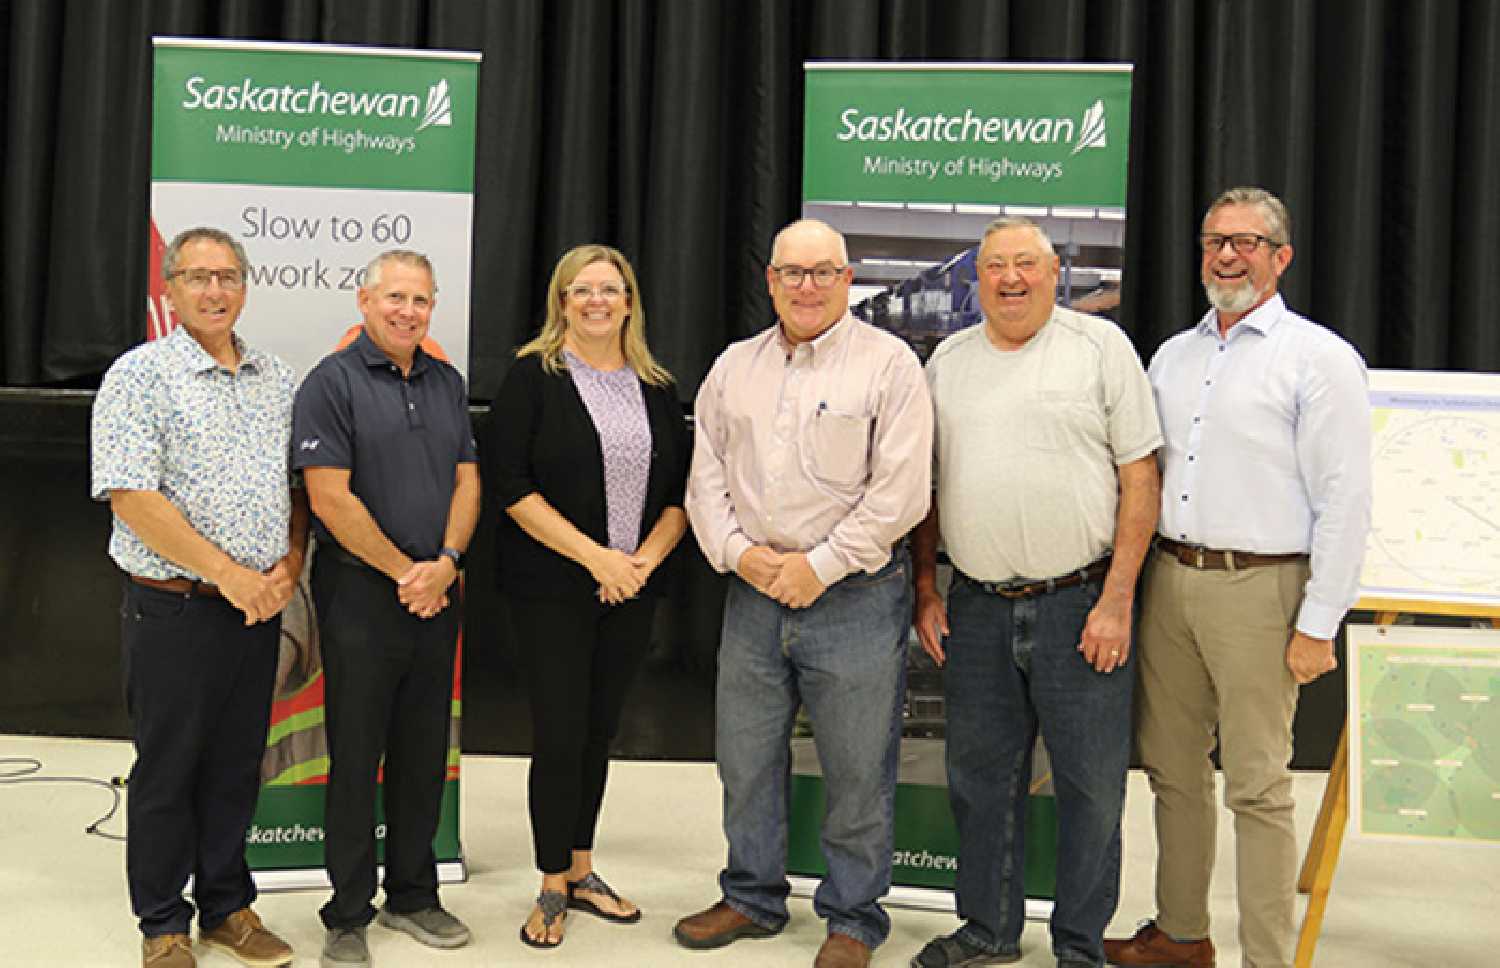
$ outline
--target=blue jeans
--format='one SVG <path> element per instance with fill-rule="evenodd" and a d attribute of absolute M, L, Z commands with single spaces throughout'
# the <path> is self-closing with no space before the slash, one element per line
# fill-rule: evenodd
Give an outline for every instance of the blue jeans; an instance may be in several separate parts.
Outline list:
<path fill-rule="evenodd" d="M 797 709 L 806 704 L 828 795 L 821 842 L 828 873 L 814 895 L 814 908 L 829 928 L 875 947 L 887 937 L 891 921 L 877 901 L 890 887 L 893 844 L 893 804 L 899 741 L 906 636 L 911 612 L 909 570 L 904 550 L 877 574 L 854 574 L 830 586 L 810 608 L 788 609 L 732 576 L 726 602 L 717 679 L 717 759 L 724 792 L 724 827 L 730 850 L 719 884 L 728 904 L 763 927 L 779 931 L 788 920 L 786 867 L 791 756 L 789 742 Z"/>
<path fill-rule="evenodd" d="M 1097 673 L 1076 649 L 1087 617 L 1099 597 L 1096 582 L 1029 599 L 1011 600 L 985 591 L 955 572 L 947 603 L 951 633 L 946 642 L 947 762 L 950 798 L 961 843 L 956 895 L 964 939 L 994 952 L 1018 952 L 1024 914 L 1024 826 L 1034 744 L 1039 727 L 1052 764 L 1059 823 L 1056 899 L 1051 924 L 1054 953 L 1061 964 L 1103 965 L 1102 934 L 1118 902 L 1121 815 L 1130 747 L 1134 659 L 1110 674 Z"/>

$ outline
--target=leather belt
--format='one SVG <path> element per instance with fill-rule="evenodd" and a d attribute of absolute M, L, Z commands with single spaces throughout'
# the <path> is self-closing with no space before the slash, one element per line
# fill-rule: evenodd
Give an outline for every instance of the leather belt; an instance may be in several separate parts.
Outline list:
<path fill-rule="evenodd" d="M 1008 599 L 1025 599 L 1040 596 L 1064 589 L 1083 585 L 1102 580 L 1107 573 L 1111 561 L 1110 556 L 1106 556 L 1078 570 L 1053 578 L 1030 581 L 1015 581 L 999 582 L 981 581 L 959 572 L 964 579 L 987 593 L 995 594 Z"/>
<path fill-rule="evenodd" d="M 1156 537 L 1156 547 L 1175 558 L 1184 565 L 1203 570 L 1237 570 L 1309 560 L 1309 555 L 1304 553 L 1268 554 L 1230 550 L 1212 549 L 1180 542 L 1161 536 Z"/>
<path fill-rule="evenodd" d="M 130 574 L 130 580 L 136 584 L 190 597 L 220 598 L 224 597 L 217 585 L 196 581 L 181 577 L 168 579 L 154 579 Z"/>

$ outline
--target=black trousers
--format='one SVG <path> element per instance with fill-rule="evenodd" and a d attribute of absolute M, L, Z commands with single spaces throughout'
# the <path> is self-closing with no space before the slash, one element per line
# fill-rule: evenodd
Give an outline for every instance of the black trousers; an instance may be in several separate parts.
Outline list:
<path fill-rule="evenodd" d="M 189 874 L 193 876 L 200 928 L 214 929 L 231 913 L 254 902 L 256 891 L 245 858 L 245 833 L 253 815 L 260 784 L 259 765 L 265 750 L 279 642 L 280 618 L 246 628 L 242 613 L 221 598 L 189 597 L 126 581 L 121 611 L 126 700 L 137 754 L 128 786 L 126 868 L 132 907 L 146 936 L 188 932 L 195 908 L 181 896 Z"/>
<path fill-rule="evenodd" d="M 572 849 L 591 850 L 608 771 L 609 745 L 617 732 L 628 687 L 647 650 L 655 606 L 654 596 L 610 606 L 591 598 L 536 599 L 507 597 L 513 633 L 529 674 L 534 749 L 529 776 L 529 803 L 537 868 L 545 874 L 560 874 L 570 867 Z"/>
<path fill-rule="evenodd" d="M 379 770 L 384 756 L 383 797 L 386 831 L 384 849 L 386 902 L 392 911 L 408 913 L 438 904 L 436 866 L 432 843 L 438 824 L 448 751 L 454 659 L 460 623 L 458 584 L 449 589 L 450 606 L 427 621 L 414 616 L 399 602 L 393 581 L 372 569 L 341 561 L 332 553 L 315 555 L 311 584 L 318 616 L 325 682 L 325 709 L 330 761 L 325 813 L 325 862 L 335 892 L 319 914 L 328 929 L 366 925 L 373 919 L 376 884 L 375 803 Z"/>

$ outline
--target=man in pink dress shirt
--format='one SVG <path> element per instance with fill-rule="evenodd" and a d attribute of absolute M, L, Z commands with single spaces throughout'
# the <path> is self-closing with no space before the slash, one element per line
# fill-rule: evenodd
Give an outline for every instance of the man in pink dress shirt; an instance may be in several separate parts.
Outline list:
<path fill-rule="evenodd" d="M 932 408 L 920 364 L 906 343 L 849 315 L 848 298 L 853 275 L 842 236 L 822 221 L 798 220 L 778 233 L 765 275 L 779 323 L 728 348 L 715 363 L 696 399 L 696 438 L 686 506 L 700 546 L 715 570 L 732 573 L 726 601 L 717 690 L 717 759 L 725 792 L 724 825 L 730 849 L 718 903 L 677 923 L 676 938 L 687 948 L 715 948 L 742 938 L 776 935 L 788 920 L 785 867 L 791 731 L 799 706 L 807 706 L 828 795 L 821 840 L 828 870 L 814 897 L 815 911 L 828 922 L 828 935 L 814 962 L 820 968 L 863 966 L 888 933 L 890 920 L 877 901 L 890 885 L 893 806 L 907 631 L 911 612 L 909 559 L 901 541 L 929 508 Z"/>

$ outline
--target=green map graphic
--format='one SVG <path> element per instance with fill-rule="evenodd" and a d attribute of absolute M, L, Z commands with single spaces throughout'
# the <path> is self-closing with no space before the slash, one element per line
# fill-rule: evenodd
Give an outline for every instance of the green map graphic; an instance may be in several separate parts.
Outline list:
<path fill-rule="evenodd" d="M 1362 642 L 1356 652 L 1358 691 L 1358 812 L 1361 834 L 1381 836 L 1437 838 L 1500 844 L 1500 649 L 1449 648 Z M 1492 643 L 1494 632 L 1476 632 Z"/>

